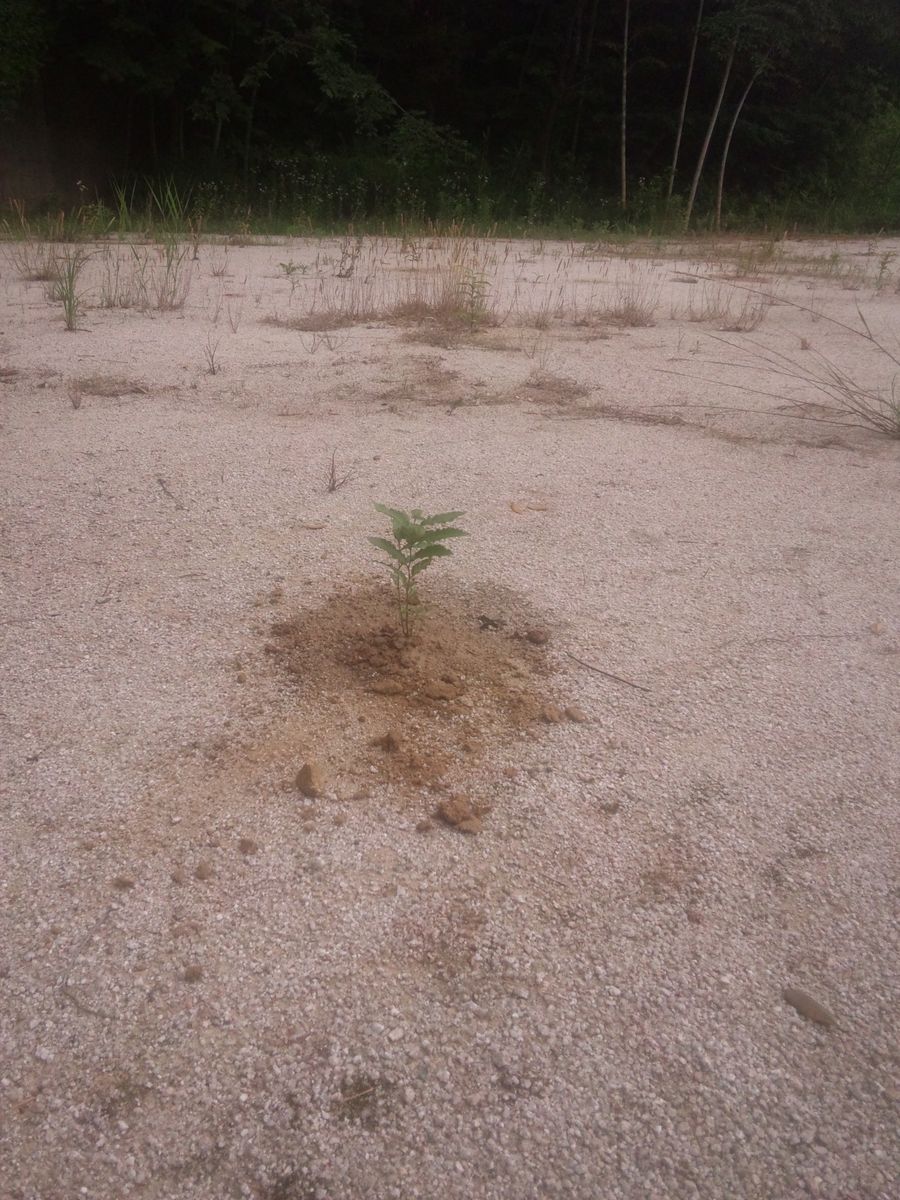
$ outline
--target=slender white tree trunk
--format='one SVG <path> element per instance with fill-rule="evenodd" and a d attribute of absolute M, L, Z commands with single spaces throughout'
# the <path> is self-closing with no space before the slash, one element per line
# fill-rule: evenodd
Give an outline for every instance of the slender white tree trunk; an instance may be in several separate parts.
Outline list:
<path fill-rule="evenodd" d="M 711 139 L 716 126 L 733 66 L 737 47 L 736 37 L 731 44 L 715 106 L 710 120 L 699 156 L 693 179 L 684 221 L 685 231 L 689 228 L 694 205 Z"/>
<path fill-rule="evenodd" d="M 625 0 L 622 61 L 621 129 L 620 160 L 621 184 L 621 206 L 623 210 L 627 207 L 627 81 L 630 21 L 630 0 Z"/>
<path fill-rule="evenodd" d="M 671 201 L 676 177 L 688 101 L 702 21 L 705 0 L 699 0 L 697 17 L 694 30 L 684 90 L 680 110 L 666 200 L 667 208 Z"/>
<path fill-rule="evenodd" d="M 720 165 L 717 186 L 715 225 L 716 233 L 721 231 L 721 219 L 726 166 L 734 131 L 741 113 L 752 87 L 761 73 L 761 67 L 752 76 L 740 98 L 731 120 L 726 137 Z"/>

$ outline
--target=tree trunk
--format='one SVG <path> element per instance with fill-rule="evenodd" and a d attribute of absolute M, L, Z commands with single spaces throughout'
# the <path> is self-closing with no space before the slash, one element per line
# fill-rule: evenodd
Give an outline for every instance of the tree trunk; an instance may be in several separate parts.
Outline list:
<path fill-rule="evenodd" d="M 156 128 L 156 113 L 154 99 L 152 94 L 149 99 L 149 137 L 154 171 L 158 173 L 159 167 L 159 159 Z"/>
<path fill-rule="evenodd" d="M 582 74 L 576 109 L 571 148 L 570 152 L 573 159 L 575 158 L 579 141 L 581 124 L 589 69 L 592 56 L 598 9 L 600 0 L 593 0 L 589 28 L 583 62 Z"/>
<path fill-rule="evenodd" d="M 255 112 L 255 108 L 258 92 L 258 85 L 254 85 L 250 95 L 246 120 L 243 154 L 243 189 L 246 196 L 249 185 L 250 160 Z"/>
<path fill-rule="evenodd" d="M 704 6 L 704 0 L 699 0 L 697 16 L 692 42 L 683 95 L 680 109 L 672 162 L 666 198 L 666 207 L 670 205 L 673 193 L 684 126 L 687 106 L 698 45 Z"/>
<path fill-rule="evenodd" d="M 694 205 L 711 139 L 715 129 L 721 109 L 734 61 L 737 47 L 737 37 L 731 43 L 715 106 L 705 136 L 698 159 L 693 179 L 684 221 L 685 232 L 689 228 Z"/>
<path fill-rule="evenodd" d="M 761 73 L 761 67 L 752 76 L 738 102 L 728 129 L 723 150 L 720 166 L 717 185 L 715 225 L 715 231 L 720 233 L 723 195 L 726 166 L 734 131 L 741 113 L 752 87 Z"/>
<path fill-rule="evenodd" d="M 623 36 L 622 65 L 621 124 L 620 159 L 621 187 L 620 201 L 623 211 L 627 206 L 627 85 L 628 53 L 630 14 L 630 0 L 625 0 Z"/>

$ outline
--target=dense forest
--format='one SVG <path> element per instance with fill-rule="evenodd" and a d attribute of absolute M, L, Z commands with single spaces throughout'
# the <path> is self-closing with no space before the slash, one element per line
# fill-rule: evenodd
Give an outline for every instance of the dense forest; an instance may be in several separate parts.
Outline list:
<path fill-rule="evenodd" d="M 0 146 L 25 171 L 41 149 L 40 188 L 47 202 L 62 202 L 76 194 L 136 196 L 149 180 L 171 179 L 210 221 L 245 214 L 316 224 L 389 217 L 587 227 L 788 223 L 870 229 L 900 226 L 900 2 L 894 0 L 376 0 L 3 0 L 0 27 Z M 10 168 L 0 187 L 14 188 Z"/>

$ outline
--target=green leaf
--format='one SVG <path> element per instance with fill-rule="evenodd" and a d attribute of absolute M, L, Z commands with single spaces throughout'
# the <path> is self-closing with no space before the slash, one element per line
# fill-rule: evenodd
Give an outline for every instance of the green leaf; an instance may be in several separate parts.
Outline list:
<path fill-rule="evenodd" d="M 447 557 L 452 555 L 452 551 L 447 547 L 439 545 L 426 545 L 412 555 L 410 561 L 413 563 L 440 557 Z"/>
<path fill-rule="evenodd" d="M 393 520 L 397 519 L 408 522 L 408 514 L 400 510 L 393 509 L 384 505 L 376 503 L 374 506 L 375 510 L 388 516 Z"/>
<path fill-rule="evenodd" d="M 415 540 L 417 545 L 425 543 L 438 543 L 448 538 L 452 538 L 468 536 L 468 532 L 455 527 L 448 527 L 440 529 L 431 529 L 422 531 Z"/>
<path fill-rule="evenodd" d="M 430 526 L 446 524 L 457 519 L 466 514 L 461 511 L 456 511 L 452 512 L 442 513 L 421 519 L 421 524 L 425 526 Z"/>
<path fill-rule="evenodd" d="M 405 562 L 406 556 L 392 543 L 385 538 L 377 537 L 369 537 L 367 540 L 374 546 L 388 554 L 392 558 L 401 563 Z"/>

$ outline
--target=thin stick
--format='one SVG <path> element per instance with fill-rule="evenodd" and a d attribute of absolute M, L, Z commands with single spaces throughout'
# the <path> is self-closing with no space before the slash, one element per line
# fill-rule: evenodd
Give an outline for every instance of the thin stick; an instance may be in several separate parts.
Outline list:
<path fill-rule="evenodd" d="M 161 476 L 157 476 L 157 482 L 163 492 L 174 504 L 177 510 L 184 510 L 184 505 L 172 492 L 168 486 L 166 480 Z"/>
<path fill-rule="evenodd" d="M 651 689 L 639 684 L 604 670 L 580 658 L 569 651 L 566 651 L 567 655 L 576 662 L 588 669 L 605 677 L 626 685 L 641 691 L 649 693 Z"/>

